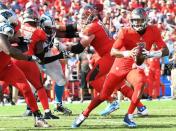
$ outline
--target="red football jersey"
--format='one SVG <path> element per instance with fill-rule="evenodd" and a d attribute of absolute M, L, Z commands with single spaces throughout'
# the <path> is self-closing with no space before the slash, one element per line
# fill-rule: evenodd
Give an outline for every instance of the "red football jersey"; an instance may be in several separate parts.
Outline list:
<path fill-rule="evenodd" d="M 113 48 L 120 49 L 126 50 L 130 50 L 137 46 L 137 45 L 142 43 L 147 50 L 150 50 L 153 44 L 155 43 L 157 45 L 158 49 L 165 47 L 166 47 L 166 45 L 164 41 L 162 39 L 159 29 L 156 27 L 158 26 L 150 25 L 146 28 L 146 32 L 142 35 L 138 34 L 132 27 L 126 28 L 122 28 L 119 32 L 118 37 L 114 44 L 113 43 Z M 119 58 L 115 60 L 118 66 L 123 66 L 127 68 L 128 65 L 130 68 L 134 61 L 131 56 L 131 58 Z M 118 64 L 119 63 L 121 64 Z"/>
<path fill-rule="evenodd" d="M 87 35 L 93 34 L 95 35 L 95 39 L 91 42 L 91 44 L 99 55 L 101 57 L 105 55 L 105 54 L 110 52 L 111 49 L 114 42 L 114 40 L 109 37 L 109 34 L 107 30 L 106 29 L 99 20 L 94 20 L 92 23 L 85 27 L 85 30 L 82 32 L 89 34 Z"/>
<path fill-rule="evenodd" d="M 31 43 L 29 45 L 29 51 L 28 49 L 27 54 L 31 55 L 35 54 L 36 50 L 36 46 L 37 42 L 41 42 L 39 41 L 44 42 L 46 41 L 46 33 L 41 29 L 36 29 L 33 33 L 31 39 Z"/>

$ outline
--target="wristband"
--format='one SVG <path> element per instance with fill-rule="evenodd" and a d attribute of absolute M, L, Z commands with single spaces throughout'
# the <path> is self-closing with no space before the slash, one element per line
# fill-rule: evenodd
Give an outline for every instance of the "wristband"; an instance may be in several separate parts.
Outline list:
<path fill-rule="evenodd" d="M 123 51 L 122 53 L 124 57 L 130 57 L 130 51 Z"/>
<path fill-rule="evenodd" d="M 162 57 L 162 51 L 160 50 L 158 51 L 150 51 L 149 57 L 154 57 L 158 58 Z"/>

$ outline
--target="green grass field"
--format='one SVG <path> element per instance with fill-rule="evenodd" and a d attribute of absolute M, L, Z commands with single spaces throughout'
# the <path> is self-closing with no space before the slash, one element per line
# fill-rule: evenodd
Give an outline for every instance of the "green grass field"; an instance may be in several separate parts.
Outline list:
<path fill-rule="evenodd" d="M 129 104 L 129 102 L 121 102 L 120 109 L 114 112 L 110 115 L 105 117 L 99 116 L 99 112 L 106 107 L 106 103 L 104 103 L 93 111 L 89 118 L 84 122 L 80 128 L 74 129 L 70 128 L 70 125 L 77 115 L 83 111 L 87 105 L 87 103 L 79 104 L 80 103 L 67 104 L 65 105 L 73 111 L 73 115 L 71 116 L 65 116 L 61 114 L 57 114 L 61 118 L 57 120 L 51 120 L 47 121 L 53 126 L 50 128 L 37 128 L 33 127 L 33 117 L 23 117 L 22 115 L 25 109 L 25 105 L 9 106 L 0 106 L 0 130 L 9 131 L 25 131 L 42 130 L 49 131 L 54 130 L 61 131 L 65 130 L 66 131 L 70 130 L 81 131 L 120 131 L 134 130 L 143 131 L 176 131 L 176 101 L 172 100 L 162 100 L 160 101 L 144 101 L 144 103 L 147 107 L 149 111 L 149 115 L 150 116 L 146 117 L 135 118 L 136 123 L 137 121 L 138 127 L 134 129 L 130 129 L 124 126 L 123 123 L 123 118 Z M 53 107 L 51 104 L 51 108 L 53 109 Z"/>

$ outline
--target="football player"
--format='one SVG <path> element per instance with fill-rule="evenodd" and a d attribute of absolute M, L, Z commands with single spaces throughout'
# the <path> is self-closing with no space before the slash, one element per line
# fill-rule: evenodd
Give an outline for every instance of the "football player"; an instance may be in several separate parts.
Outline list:
<path fill-rule="evenodd" d="M 33 94 L 28 83 L 27 82 L 26 78 L 22 71 L 11 61 L 11 57 L 15 58 L 16 59 L 30 61 L 35 61 L 40 62 L 38 58 L 34 56 L 25 55 L 19 50 L 11 46 L 9 41 L 14 35 L 14 30 L 12 26 L 10 25 L 9 21 L 5 21 L 4 19 L 0 19 L 1 20 L 0 25 L 0 60 L 1 64 L 0 69 L 0 80 L 6 82 L 4 83 L 10 84 L 16 87 L 18 87 L 19 91 L 21 91 L 24 96 L 25 99 L 27 104 L 29 105 L 34 115 L 35 121 L 35 126 L 38 127 L 49 127 L 48 123 L 43 119 L 42 115 L 39 110 L 35 99 Z M 0 14 L 0 18 L 4 18 L 1 16 Z"/>

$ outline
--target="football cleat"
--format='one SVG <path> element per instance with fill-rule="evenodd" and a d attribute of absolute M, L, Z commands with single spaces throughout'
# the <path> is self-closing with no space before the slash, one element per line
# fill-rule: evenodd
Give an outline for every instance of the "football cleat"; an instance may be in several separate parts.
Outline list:
<path fill-rule="evenodd" d="M 54 110 L 54 111 L 63 113 L 65 115 L 71 115 L 72 113 L 73 112 L 69 109 L 63 106 L 64 105 L 57 104 L 57 106 Z"/>
<path fill-rule="evenodd" d="M 141 107 L 137 107 L 138 110 L 137 113 L 138 116 L 148 116 L 148 111 L 146 107 L 147 106 L 143 106 Z"/>
<path fill-rule="evenodd" d="M 124 124 L 128 126 L 130 128 L 135 128 L 137 126 L 135 122 L 134 123 L 132 114 L 126 114 L 124 118 Z"/>
<path fill-rule="evenodd" d="M 71 126 L 72 128 L 76 128 L 80 127 L 80 126 L 84 121 L 87 117 L 86 117 L 82 114 L 80 114 L 73 122 Z"/>
<path fill-rule="evenodd" d="M 51 111 L 47 112 L 45 112 L 44 115 L 44 119 L 58 119 L 60 118 L 56 116 L 51 113 Z"/>
<path fill-rule="evenodd" d="M 119 104 L 117 100 L 114 101 L 107 106 L 106 109 L 101 112 L 100 111 L 100 115 L 104 116 L 108 115 L 118 109 L 119 109 Z"/>
<path fill-rule="evenodd" d="M 50 125 L 45 121 L 43 117 L 35 117 L 35 122 L 34 127 L 42 127 L 47 128 L 52 126 Z"/>

